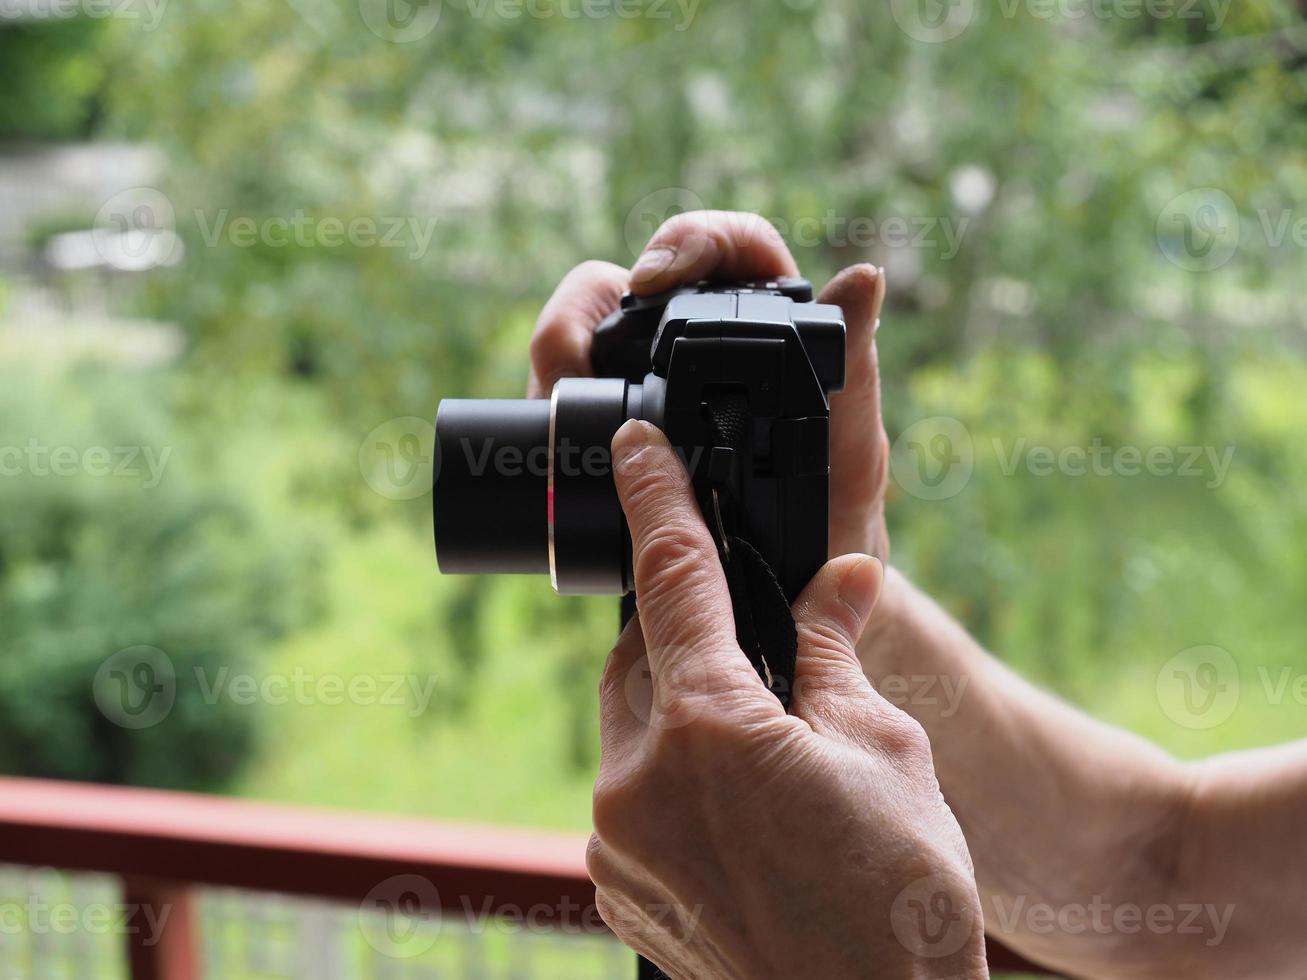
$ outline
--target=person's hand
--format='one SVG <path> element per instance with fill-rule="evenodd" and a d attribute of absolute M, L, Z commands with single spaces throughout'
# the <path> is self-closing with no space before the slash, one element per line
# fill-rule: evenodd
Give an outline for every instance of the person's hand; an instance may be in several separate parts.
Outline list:
<path fill-rule="evenodd" d="M 702 279 L 737 280 L 799 275 L 797 267 L 784 241 L 771 224 L 757 215 L 717 211 L 684 213 L 671 218 L 657 231 L 631 271 L 607 262 L 588 261 L 568 273 L 542 311 L 532 339 L 529 397 L 547 397 L 559 378 L 591 375 L 590 346 L 594 328 L 615 309 L 626 288 L 644 296 Z M 820 292 L 819 301 L 842 306 L 848 330 L 846 386 L 831 399 L 830 555 L 863 552 L 887 561 L 889 544 L 882 513 L 888 468 L 888 441 L 881 419 L 875 336 L 885 285 L 882 271 L 862 263 L 843 270 Z"/>
<path fill-rule="evenodd" d="M 798 667 L 790 716 L 770 694 L 735 642 L 731 602 L 715 546 L 700 513 L 684 468 L 661 432 L 647 423 L 630 421 L 617 432 L 612 445 L 616 486 L 631 530 L 638 611 L 609 657 L 601 683 L 602 759 L 594 796 L 594 827 L 588 859 L 600 913 L 617 936 L 677 980 L 758 980 L 762 978 L 985 977 L 983 926 L 967 846 L 935 780 L 929 744 L 920 726 L 876 694 L 859 667 L 853 646 L 876 600 L 883 567 L 873 558 L 853 554 L 830 561 L 793 606 L 799 634 Z"/>

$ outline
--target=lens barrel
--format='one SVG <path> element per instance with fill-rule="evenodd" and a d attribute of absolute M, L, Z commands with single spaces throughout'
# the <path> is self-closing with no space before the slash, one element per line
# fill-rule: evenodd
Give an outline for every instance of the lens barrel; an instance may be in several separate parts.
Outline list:
<path fill-rule="evenodd" d="M 611 462 L 611 439 L 627 418 L 640 417 L 642 385 L 630 385 L 622 379 L 562 379 L 556 385 L 552 396 L 549 547 L 552 582 L 560 594 L 622 595 L 631 589 L 629 534 L 614 483 Z"/>
<path fill-rule="evenodd" d="M 434 497 L 434 525 L 438 566 L 446 574 L 550 574 L 555 589 L 561 594 L 625 594 L 631 587 L 629 534 L 613 480 L 610 446 L 615 432 L 629 418 L 641 416 L 644 388 L 618 379 L 564 379 L 556 385 L 550 400 L 443 400 L 437 413 Z"/>
<path fill-rule="evenodd" d="M 541 400 L 467 400 L 443 399 L 437 412 L 434 496 L 434 525 L 439 569 L 446 574 L 543 574 L 549 572 L 549 513 L 550 401 Z"/>

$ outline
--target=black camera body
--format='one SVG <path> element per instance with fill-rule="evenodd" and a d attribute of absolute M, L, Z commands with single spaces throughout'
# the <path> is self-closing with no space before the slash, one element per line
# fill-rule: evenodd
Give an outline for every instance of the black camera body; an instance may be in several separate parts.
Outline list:
<path fill-rule="evenodd" d="M 844 386 L 845 327 L 840 307 L 813 303 L 810 283 L 799 278 L 734 284 L 699 283 L 653 297 L 624 296 L 620 307 L 595 330 L 591 357 L 595 377 L 560 380 L 548 401 L 444 400 L 436 419 L 435 533 L 439 566 L 446 573 L 550 573 L 556 590 L 565 594 L 625 594 L 633 588 L 630 538 L 613 483 L 608 447 L 615 432 L 628 418 L 644 419 L 661 428 L 686 465 L 708 524 L 721 547 L 734 537 L 748 542 L 766 560 L 788 598 L 794 599 L 828 557 L 829 395 Z"/>

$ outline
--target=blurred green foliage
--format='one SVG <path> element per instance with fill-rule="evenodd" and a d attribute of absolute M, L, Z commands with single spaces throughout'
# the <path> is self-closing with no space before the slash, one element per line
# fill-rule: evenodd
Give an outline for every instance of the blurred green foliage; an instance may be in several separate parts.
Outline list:
<path fill-rule="evenodd" d="M 0 375 L 0 413 L 7 433 L 32 433 L 26 441 L 6 445 L 0 482 L 0 744 L 0 771 L 167 786 L 223 786 L 246 760 L 255 735 L 255 718 L 227 701 L 206 699 L 198 671 L 208 678 L 256 662 L 260 649 L 310 618 L 312 598 L 309 540 L 285 526 L 276 531 L 252 500 L 249 487 L 223 473 L 221 445 L 198 445 L 192 432 L 183 441 L 170 408 L 178 382 L 149 373 L 113 377 L 91 369 L 32 378 L 10 368 Z M 161 723 L 138 730 L 123 727 L 96 706 L 95 673 L 117 650 L 144 644 L 166 651 L 177 683 L 176 704 Z"/>
<path fill-rule="evenodd" d="M 366 435 L 389 418 L 429 418 L 441 396 L 518 396 L 534 314 L 567 268 L 590 256 L 626 264 L 664 216 L 693 204 L 761 211 L 786 232 L 802 270 L 817 281 L 858 260 L 886 265 L 891 285 L 880 341 L 891 440 L 923 418 L 959 419 L 975 447 L 975 475 L 954 497 L 929 502 L 897 489 L 890 503 L 895 559 L 1005 659 L 1093 711 L 1191 755 L 1295 736 L 1295 706 L 1263 698 L 1258 668 L 1303 670 L 1303 480 L 1302 249 L 1269 240 L 1262 214 L 1292 211 L 1307 189 L 1307 46 L 1296 7 L 1271 0 L 1201 6 L 1201 19 L 1040 16 L 1044 4 L 987 4 L 955 40 L 928 44 L 901 27 L 904 3 L 703 1 L 682 30 L 675 5 L 666 19 L 503 16 L 500 4 L 449 0 L 434 31 L 410 43 L 390 43 L 366 27 L 366 2 L 170 5 L 152 31 L 127 20 L 0 26 L 0 54 L 13 87 L 0 101 L 0 129 L 13 135 L 149 141 L 167 153 L 166 193 L 187 252 L 181 265 L 142 277 L 118 311 L 179 323 L 188 352 L 161 383 L 178 386 L 161 437 L 193 452 L 211 478 L 147 496 L 109 495 L 103 483 L 60 490 L 0 485 L 22 504 L 1 526 L 0 554 L 39 553 L 29 538 L 52 535 L 61 551 L 45 606 L 21 599 L 32 643 L 18 659 L 5 642 L 7 691 L 70 656 L 72 623 L 100 644 L 154 642 L 180 657 L 249 659 L 260 670 L 396 671 L 437 678 L 437 698 L 424 714 L 354 705 L 278 709 L 261 722 L 204 720 L 236 747 L 250 724 L 267 736 L 234 788 L 259 795 L 477 818 L 585 825 L 595 752 L 594 683 L 615 622 L 609 603 L 555 598 L 544 583 L 440 580 L 430 556 L 429 497 L 395 501 L 370 489 L 355 460 Z M 1229 478 L 1035 475 L 1003 464 L 1019 445 L 1083 446 L 1235 446 Z M 1159 666 L 1180 649 L 1205 642 L 1226 646 L 1246 665 L 1247 696 L 1226 726 L 1194 732 L 1164 717 L 1152 690 Z M 1171 262 L 1181 230 L 1161 220 L 1177 197 L 1213 187 L 1231 200 L 1243 231 L 1230 262 L 1203 270 Z M 51 742 L 46 755 L 7 759 L 6 767 L 172 783 L 181 771 L 106 760 L 155 755 L 145 736 L 115 733 L 124 748 Z M 17 439 L 62 424 L 79 383 L 62 378 L 39 414 L 0 417 Z M 324 242 L 325 222 L 397 223 L 400 247 Z M 105 611 L 104 584 L 128 585 L 152 611 L 149 629 Z M 307 576 L 285 535 L 304 531 L 321 549 Z M 303 218 L 308 240 L 235 231 Z M 0 596 L 22 596 L 25 588 L 12 560 L 0 569 Z M 133 404 L 130 385 L 88 396 L 105 405 Z M 884 222 L 898 217 L 920 241 L 896 243 Z M 43 722 L 45 732 L 79 729 L 68 713 Z M 239 514 L 273 514 L 271 537 Z M 76 528 L 94 526 L 106 540 L 79 544 Z"/>
<path fill-rule="evenodd" d="M 0 100 L 0 139 L 37 138 L 73 138 L 87 134 L 99 120 L 99 95 L 106 82 L 108 52 L 99 46 L 104 36 L 103 22 L 80 18 L 55 24 L 14 22 L 0 26 L 0 65 L 4 65 L 5 97 Z"/>

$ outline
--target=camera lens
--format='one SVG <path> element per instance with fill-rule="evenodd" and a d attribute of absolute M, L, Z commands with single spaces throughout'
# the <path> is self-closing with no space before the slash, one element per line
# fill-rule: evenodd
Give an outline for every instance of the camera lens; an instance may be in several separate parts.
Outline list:
<path fill-rule="evenodd" d="M 541 574 L 549 572 L 548 476 L 549 470 L 550 403 L 542 400 L 443 400 L 436 416 L 437 470 L 434 491 L 434 521 L 438 566 L 446 574 Z"/>
<path fill-rule="evenodd" d="M 610 448 L 613 435 L 628 418 L 640 416 L 642 387 L 617 379 L 563 379 L 556 385 L 552 396 L 549 542 L 551 573 L 555 589 L 562 594 L 625 594 L 631 588 L 629 535 L 613 479 Z"/>
<path fill-rule="evenodd" d="M 613 481 L 610 445 L 617 428 L 643 408 L 643 387 L 617 379 L 564 379 L 557 384 L 550 400 L 444 400 L 436 418 L 437 470 L 434 491 L 434 524 L 439 568 L 446 574 L 550 574 L 555 589 L 562 594 L 625 594 L 631 587 L 629 535 Z"/>

